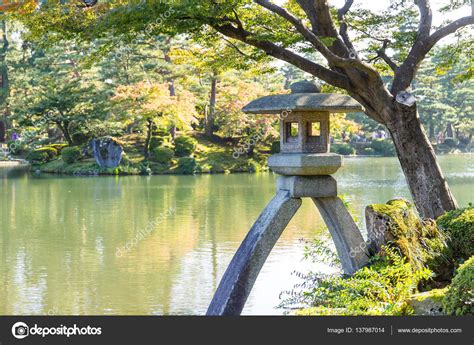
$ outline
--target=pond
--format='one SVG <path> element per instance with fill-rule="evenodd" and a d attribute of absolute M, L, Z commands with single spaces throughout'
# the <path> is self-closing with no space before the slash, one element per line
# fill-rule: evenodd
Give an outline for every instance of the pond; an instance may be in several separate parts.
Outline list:
<path fill-rule="evenodd" d="M 129 177 L 65 177 L 31 174 L 19 169 L 0 168 L 0 315 L 21 314 L 99 315 L 131 314 L 136 315 L 203 314 L 229 261 L 255 219 L 274 193 L 276 175 L 270 173 L 225 175 Z M 295 270 L 304 271 L 311 266 L 302 260 L 304 244 L 301 239 L 310 239 L 326 233 L 314 204 L 305 199 L 302 207 L 287 228 L 264 266 L 247 303 L 244 314 L 281 314 L 276 308 L 281 290 L 290 289 L 296 278 L 290 274 Z M 363 222 L 364 207 L 368 204 L 385 202 L 393 197 L 409 197 L 408 191 L 397 160 L 393 158 L 348 158 L 337 176 L 340 194 L 344 194 L 358 218 Z M 474 155 L 440 156 L 440 162 L 458 202 L 464 206 L 474 199 Z"/>

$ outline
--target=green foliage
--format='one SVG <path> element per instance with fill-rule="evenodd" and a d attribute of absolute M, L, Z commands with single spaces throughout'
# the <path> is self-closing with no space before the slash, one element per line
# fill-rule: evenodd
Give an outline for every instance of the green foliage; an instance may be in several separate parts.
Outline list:
<path fill-rule="evenodd" d="M 399 249 L 402 254 L 414 268 L 421 268 L 427 265 L 429 266 L 433 263 L 438 261 L 443 252 L 446 247 L 446 234 L 439 229 L 435 221 L 428 219 L 420 219 L 413 206 L 409 201 L 402 199 L 389 200 L 386 204 L 377 204 L 369 205 L 370 208 L 385 220 L 389 233 L 393 239 L 391 243 Z"/>
<path fill-rule="evenodd" d="M 178 160 L 178 165 L 177 169 L 176 169 L 178 173 L 186 175 L 190 175 L 195 173 L 198 167 L 197 164 L 196 160 L 192 157 L 183 157 Z"/>
<path fill-rule="evenodd" d="M 59 154 L 60 154 L 64 148 L 68 146 L 67 144 L 50 144 L 44 147 L 48 148 L 52 148 L 56 150 L 58 155 Z"/>
<path fill-rule="evenodd" d="M 75 162 L 81 155 L 81 151 L 79 147 L 73 146 L 75 147 L 68 147 L 64 148 L 61 152 L 61 156 L 64 162 L 71 164 Z"/>
<path fill-rule="evenodd" d="M 157 148 L 161 146 L 164 142 L 164 138 L 159 136 L 152 136 L 150 140 L 150 146 L 149 144 L 150 151 L 154 151 Z"/>
<path fill-rule="evenodd" d="M 24 142 L 16 141 L 8 141 L 7 144 L 9 151 L 12 155 L 16 155 L 20 154 L 26 150 L 26 144 L 22 143 Z"/>
<path fill-rule="evenodd" d="M 474 207 L 472 205 L 466 208 L 454 210 L 447 213 L 437 219 L 437 223 L 444 231 L 448 236 L 446 256 L 455 262 L 466 260 L 474 253 Z"/>
<path fill-rule="evenodd" d="M 151 155 L 150 160 L 157 163 L 164 164 L 169 164 L 171 161 L 173 157 L 173 150 L 170 149 L 165 147 L 157 147 L 151 151 Z"/>
<path fill-rule="evenodd" d="M 355 150 L 353 147 L 346 143 L 341 143 L 343 144 L 331 144 L 331 152 L 333 152 L 342 155 L 350 155 L 355 154 Z"/>
<path fill-rule="evenodd" d="M 43 163 L 47 162 L 51 160 L 57 156 L 58 152 L 57 150 L 51 147 L 44 147 L 30 152 L 26 157 L 27 160 L 31 162 L 38 163 Z"/>
<path fill-rule="evenodd" d="M 459 267 L 450 287 L 443 300 L 443 308 L 446 313 L 452 315 L 474 315 L 474 256 L 470 256 L 472 257 Z"/>
<path fill-rule="evenodd" d="M 396 154 L 395 148 L 392 141 L 391 140 L 383 139 L 376 139 L 374 140 L 373 140 L 370 146 L 376 153 L 385 156 L 395 156 Z"/>
<path fill-rule="evenodd" d="M 361 152 L 362 155 L 376 155 L 376 151 L 372 148 L 368 147 L 366 148 L 364 148 Z"/>
<path fill-rule="evenodd" d="M 280 153 L 280 141 L 275 141 L 271 143 L 271 153 L 274 154 Z"/>
<path fill-rule="evenodd" d="M 364 267 L 348 278 L 338 274 L 332 275 L 310 274 L 301 276 L 305 281 L 301 285 L 303 290 L 286 292 L 287 298 L 281 303 L 280 307 L 299 305 L 304 305 L 305 309 L 297 314 L 312 315 L 403 315 L 409 313 L 407 302 L 409 296 L 417 290 L 417 286 L 431 276 L 431 271 L 426 268 L 416 269 L 394 248 L 385 246 L 381 254 L 372 258 L 368 267 Z M 327 249 L 323 248 L 317 256 L 321 256 Z"/>
<path fill-rule="evenodd" d="M 76 131 L 71 135 L 74 145 L 81 145 L 86 144 L 89 140 L 93 138 L 93 135 L 90 133 L 86 131 Z"/>
<path fill-rule="evenodd" d="M 451 148 L 452 148 L 456 147 L 458 143 L 456 141 L 454 138 L 446 138 L 444 142 L 445 145 Z"/>
<path fill-rule="evenodd" d="M 175 153 L 177 157 L 181 157 L 188 156 L 194 153 L 195 150 L 197 146 L 197 142 L 194 138 L 186 136 L 182 136 L 175 139 Z"/>

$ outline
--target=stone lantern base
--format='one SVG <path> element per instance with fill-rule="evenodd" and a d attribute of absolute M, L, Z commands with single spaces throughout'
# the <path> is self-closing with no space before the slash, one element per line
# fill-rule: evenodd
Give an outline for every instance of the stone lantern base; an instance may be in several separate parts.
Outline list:
<path fill-rule="evenodd" d="M 364 240 L 357 226 L 342 201 L 337 195 L 337 184 L 335 179 L 328 175 L 315 174 L 314 170 L 318 172 L 335 171 L 341 166 L 342 161 L 340 156 L 329 154 L 280 154 L 271 157 L 273 165 L 271 169 L 282 169 L 279 171 L 297 171 L 300 176 L 294 176 L 283 175 L 278 177 L 276 194 L 263 211 L 250 230 L 230 263 L 208 308 L 207 315 L 240 315 L 247 299 L 261 269 L 276 242 L 301 205 L 303 198 L 311 198 L 327 226 L 333 240 L 344 271 L 348 276 L 368 263 L 369 258 Z M 317 176 L 301 176 L 305 169 L 313 169 L 311 175 Z M 312 159 L 320 165 L 314 166 L 302 164 Z M 291 157 L 296 157 L 293 162 Z"/>

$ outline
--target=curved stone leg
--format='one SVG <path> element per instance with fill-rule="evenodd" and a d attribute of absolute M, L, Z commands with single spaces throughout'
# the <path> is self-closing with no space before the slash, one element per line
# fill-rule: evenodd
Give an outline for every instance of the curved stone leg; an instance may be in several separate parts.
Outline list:
<path fill-rule="evenodd" d="M 324 198 L 312 198 L 327 225 L 336 248 L 345 273 L 350 275 L 368 263 L 368 258 L 367 247 L 363 238 L 356 224 L 341 200 L 337 197 L 326 197 Z"/>
<path fill-rule="evenodd" d="M 290 197 L 288 191 L 279 191 L 266 207 L 252 227 L 237 251 L 227 269 L 223 277 L 207 311 L 207 315 L 240 315 L 250 292 L 258 275 L 270 252 L 289 222 L 301 205 L 301 199 Z"/>

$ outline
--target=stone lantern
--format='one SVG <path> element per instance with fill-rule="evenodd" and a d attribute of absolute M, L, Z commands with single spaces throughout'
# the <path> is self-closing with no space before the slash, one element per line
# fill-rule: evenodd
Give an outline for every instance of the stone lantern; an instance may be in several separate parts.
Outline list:
<path fill-rule="evenodd" d="M 321 93 L 318 86 L 308 81 L 302 81 L 291 85 L 291 94 L 266 96 L 251 102 L 243 108 L 244 112 L 254 114 L 278 114 L 280 121 L 280 153 L 269 157 L 268 164 L 271 170 L 279 175 L 277 183 L 276 194 L 253 225 L 228 267 L 208 309 L 207 315 L 239 315 L 242 310 L 260 270 L 274 245 L 289 222 L 299 208 L 304 197 L 311 198 L 317 207 L 329 230 L 345 273 L 351 274 L 368 263 L 368 258 L 365 242 L 357 226 L 341 200 L 337 195 L 337 182 L 332 176 L 342 165 L 342 156 L 329 152 L 330 142 L 330 114 L 353 111 L 362 111 L 361 105 L 348 95 Z"/>

